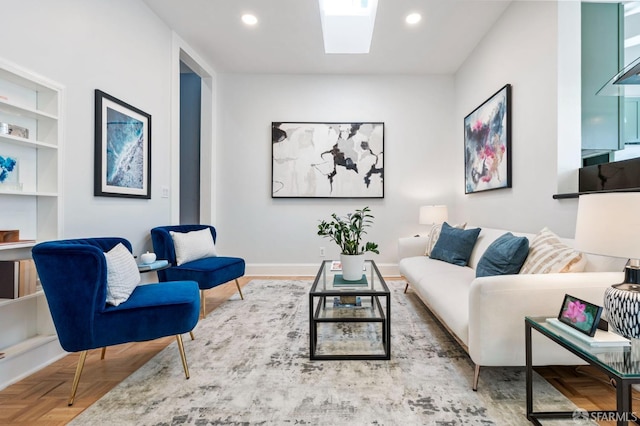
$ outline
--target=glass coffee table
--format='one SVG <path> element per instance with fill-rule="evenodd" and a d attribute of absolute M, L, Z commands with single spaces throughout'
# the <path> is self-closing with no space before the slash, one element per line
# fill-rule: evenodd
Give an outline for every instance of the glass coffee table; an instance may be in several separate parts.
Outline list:
<path fill-rule="evenodd" d="M 390 292 L 374 261 L 366 260 L 361 281 L 349 282 L 342 280 L 341 270 L 332 270 L 332 261 L 323 261 L 309 293 L 310 355 L 310 360 L 390 360 L 390 336 L 390 319 L 391 307 Z"/>

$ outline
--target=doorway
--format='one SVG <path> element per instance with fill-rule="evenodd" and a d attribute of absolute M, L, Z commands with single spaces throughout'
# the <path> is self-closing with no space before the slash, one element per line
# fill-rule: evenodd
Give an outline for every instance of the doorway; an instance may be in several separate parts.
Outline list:
<path fill-rule="evenodd" d="M 201 77 L 180 60 L 180 159 L 179 224 L 200 224 L 200 216 L 201 136 L 201 88 L 202 84 Z"/>

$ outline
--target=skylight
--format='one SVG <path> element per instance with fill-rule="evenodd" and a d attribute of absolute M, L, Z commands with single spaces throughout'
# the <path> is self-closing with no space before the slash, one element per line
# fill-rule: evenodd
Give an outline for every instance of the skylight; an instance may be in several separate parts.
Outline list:
<path fill-rule="evenodd" d="M 319 0 L 321 19 L 323 34 L 325 53 L 330 54 L 364 54 L 369 53 L 376 14 L 378 0 Z"/>

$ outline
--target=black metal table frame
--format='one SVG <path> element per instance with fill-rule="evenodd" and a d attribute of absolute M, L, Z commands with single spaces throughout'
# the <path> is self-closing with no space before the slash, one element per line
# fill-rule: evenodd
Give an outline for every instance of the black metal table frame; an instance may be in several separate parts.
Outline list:
<path fill-rule="evenodd" d="M 371 261 L 372 266 L 386 291 L 360 290 L 350 290 L 347 294 L 343 291 L 324 291 L 320 293 L 313 291 L 316 287 L 325 267 L 326 261 L 323 261 L 309 294 L 310 360 L 390 360 L 391 356 L 391 295 L 375 263 Z M 317 327 L 319 323 L 339 323 L 348 322 L 382 323 L 382 341 L 384 349 L 384 354 L 364 354 L 320 355 L 316 354 L 318 336 Z M 327 297 L 346 296 L 344 295 L 366 297 L 371 297 L 371 309 L 377 309 L 381 318 L 363 317 L 320 318 L 320 314 L 325 305 Z M 385 304 L 386 311 L 383 310 L 382 304 L 378 298 L 383 297 L 387 300 Z M 318 298 L 322 298 L 317 303 L 314 309 L 314 301 Z"/>
<path fill-rule="evenodd" d="M 536 330 L 541 334 L 568 350 L 615 381 L 616 395 L 616 410 L 602 410 L 586 411 L 591 419 L 615 419 L 618 426 L 628 425 L 628 420 L 640 425 L 640 420 L 632 411 L 632 404 L 631 385 L 640 383 L 640 378 L 625 378 L 608 370 L 596 363 L 583 351 L 565 342 L 539 325 L 535 320 L 525 317 L 526 370 L 526 416 L 531 423 L 542 426 L 539 420 L 548 419 L 573 419 L 577 411 L 559 411 L 537 412 L 533 411 L 533 386 L 532 381 L 533 377 L 532 354 L 532 329 Z"/>

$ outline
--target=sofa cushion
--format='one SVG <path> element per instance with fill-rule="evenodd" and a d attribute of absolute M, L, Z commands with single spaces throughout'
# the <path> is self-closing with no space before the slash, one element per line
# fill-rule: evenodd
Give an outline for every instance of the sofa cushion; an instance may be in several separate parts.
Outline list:
<path fill-rule="evenodd" d="M 495 275 L 517 274 L 520 270 L 528 254 L 529 246 L 529 240 L 525 237 L 516 237 L 511 232 L 507 232 L 491 243 L 481 258 L 477 266 L 476 273 L 476 277 L 490 276 Z"/>
<path fill-rule="evenodd" d="M 208 228 L 189 232 L 178 232 L 170 231 L 174 244 L 176 256 L 176 263 L 178 266 L 195 260 L 217 256 L 214 240 L 210 230 Z"/>
<path fill-rule="evenodd" d="M 530 244 L 529 253 L 520 273 L 524 274 L 547 273 L 580 272 L 584 270 L 586 263 L 586 256 L 560 241 L 559 237 L 545 226 L 534 238 Z"/>
<path fill-rule="evenodd" d="M 119 305 L 127 300 L 140 282 L 140 274 L 134 258 L 132 254 L 122 243 L 118 243 L 116 246 L 104 254 L 106 260 L 107 270 L 107 286 L 106 303 L 115 306 Z"/>
<path fill-rule="evenodd" d="M 460 266 L 466 266 L 477 239 L 480 232 L 480 228 L 470 229 L 466 230 L 455 228 L 444 221 L 440 235 L 430 255 L 431 258 L 440 260 Z"/>
<path fill-rule="evenodd" d="M 466 345 L 468 341 L 469 315 L 469 292 L 476 273 L 472 268 L 459 266 L 422 256 L 414 259 L 421 260 L 422 278 L 417 282 L 410 281 L 410 288 L 419 295 L 420 299 L 424 301 L 432 311 L 461 342 Z"/>
<path fill-rule="evenodd" d="M 437 241 L 440 235 L 443 223 L 438 224 L 433 224 L 427 237 L 427 243 L 426 245 L 425 256 L 430 256 L 431 252 Z M 465 223 L 453 225 L 453 228 L 464 229 L 466 225 L 466 221 Z"/>

